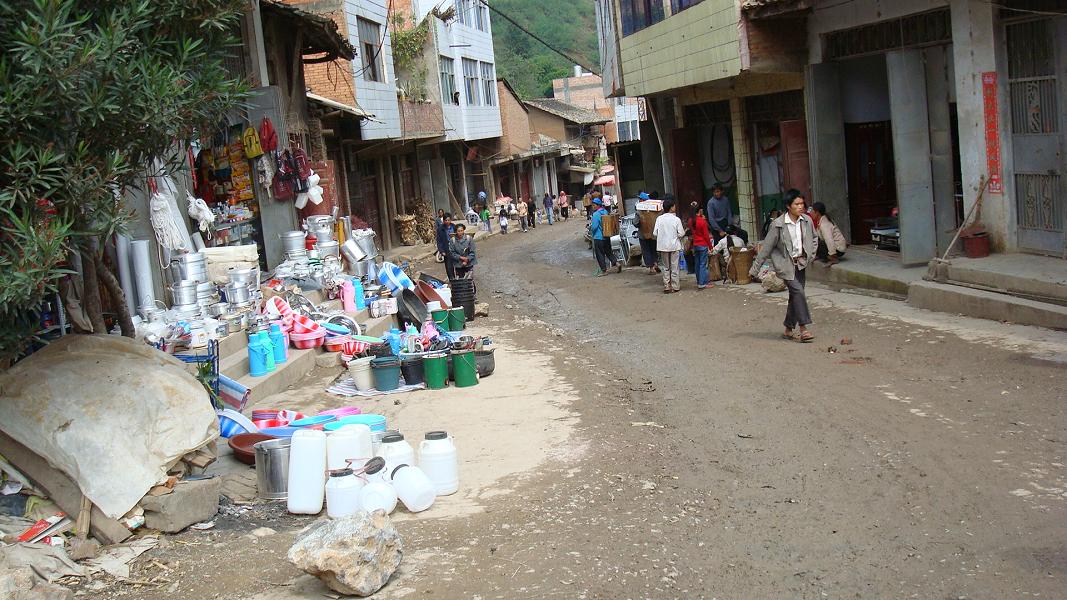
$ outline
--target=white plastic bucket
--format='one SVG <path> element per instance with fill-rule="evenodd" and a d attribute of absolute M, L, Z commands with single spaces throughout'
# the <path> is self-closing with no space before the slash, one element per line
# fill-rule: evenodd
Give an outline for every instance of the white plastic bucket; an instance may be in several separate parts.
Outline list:
<path fill-rule="evenodd" d="M 459 484 L 458 473 L 458 454 L 452 438 L 445 431 L 435 431 L 426 433 L 424 440 L 419 443 L 419 467 L 434 484 L 437 495 L 449 495 L 458 491 Z"/>
<path fill-rule="evenodd" d="M 356 388 L 360 391 L 367 391 L 373 388 L 373 381 L 370 364 L 373 357 L 366 357 L 350 361 L 348 365 L 348 371 L 354 382 Z"/>
<path fill-rule="evenodd" d="M 392 513 L 396 506 L 398 497 L 396 492 L 392 486 L 386 483 L 379 481 L 371 481 L 362 488 L 359 493 L 360 506 L 363 511 L 372 512 L 381 509 L 387 514 Z"/>
<path fill-rule="evenodd" d="M 289 461 L 287 511 L 296 514 L 318 514 L 322 510 L 326 472 L 326 436 L 323 431 L 302 429 L 293 433 Z"/>

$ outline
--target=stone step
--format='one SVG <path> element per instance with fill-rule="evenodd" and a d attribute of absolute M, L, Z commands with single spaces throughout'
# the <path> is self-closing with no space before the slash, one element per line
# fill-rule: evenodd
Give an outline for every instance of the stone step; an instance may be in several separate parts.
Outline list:
<path fill-rule="evenodd" d="M 913 282 L 909 287 L 907 300 L 908 304 L 920 308 L 941 312 L 961 314 L 967 316 L 1056 329 L 1067 330 L 1067 306 L 1036 301 L 1010 295 L 970 288 L 957 285 L 943 284 L 927 281 Z"/>
<path fill-rule="evenodd" d="M 1048 302 L 1067 306 L 1067 261 L 1048 257 L 1006 254 L 1008 255 L 995 255 L 981 259 L 953 258 L 947 268 L 948 282 L 957 282 L 986 288 L 990 291 L 1002 291 L 1040 302 Z"/>
<path fill-rule="evenodd" d="M 251 414 L 251 407 L 256 405 L 257 401 L 285 390 L 315 369 L 317 355 L 321 354 L 321 350 L 317 349 L 304 350 L 290 349 L 289 358 L 287 362 L 277 366 L 275 371 L 261 377 L 253 377 L 247 373 L 247 365 L 245 369 L 245 374 L 236 378 L 238 382 L 247 387 L 251 390 L 251 396 L 246 409 L 247 414 Z"/>

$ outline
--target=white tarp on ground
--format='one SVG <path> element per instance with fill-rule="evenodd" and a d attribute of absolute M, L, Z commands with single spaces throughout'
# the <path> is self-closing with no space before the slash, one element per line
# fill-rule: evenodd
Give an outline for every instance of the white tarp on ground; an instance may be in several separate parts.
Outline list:
<path fill-rule="evenodd" d="M 203 446 L 218 437 L 218 422 L 204 388 L 178 360 L 137 341 L 116 336 L 69 335 L 0 374 L 0 429 L 69 476 L 103 513 L 117 519 L 132 509 L 152 486 L 165 479 L 167 470 L 186 454 Z"/>

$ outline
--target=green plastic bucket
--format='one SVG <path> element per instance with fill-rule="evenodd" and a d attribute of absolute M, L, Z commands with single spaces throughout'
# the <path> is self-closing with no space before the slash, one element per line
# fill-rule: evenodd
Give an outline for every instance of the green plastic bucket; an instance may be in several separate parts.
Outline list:
<path fill-rule="evenodd" d="M 434 310 L 431 313 L 432 318 L 437 328 L 443 331 L 450 331 L 451 321 L 449 309 Z"/>
<path fill-rule="evenodd" d="M 427 355 L 423 357 L 423 367 L 425 383 L 428 389 L 443 389 L 447 387 L 448 377 L 448 354 L 437 354 Z"/>
<path fill-rule="evenodd" d="M 461 331 L 465 329 L 466 316 L 464 309 L 462 307 L 449 310 L 449 331 Z"/>
<path fill-rule="evenodd" d="M 476 358 L 473 351 L 467 350 L 468 351 L 454 352 L 452 355 L 454 375 L 454 379 L 456 387 L 470 387 L 478 384 L 478 380 L 476 362 Z"/>

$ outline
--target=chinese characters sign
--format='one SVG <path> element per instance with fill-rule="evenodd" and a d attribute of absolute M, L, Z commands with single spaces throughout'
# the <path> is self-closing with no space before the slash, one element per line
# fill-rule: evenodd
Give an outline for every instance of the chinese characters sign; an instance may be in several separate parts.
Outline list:
<path fill-rule="evenodd" d="M 1003 185 L 1001 167 L 1001 155 L 998 118 L 997 85 L 997 72 L 983 72 L 982 79 L 987 166 L 989 182 L 987 192 L 997 194 L 1003 194 Z"/>

